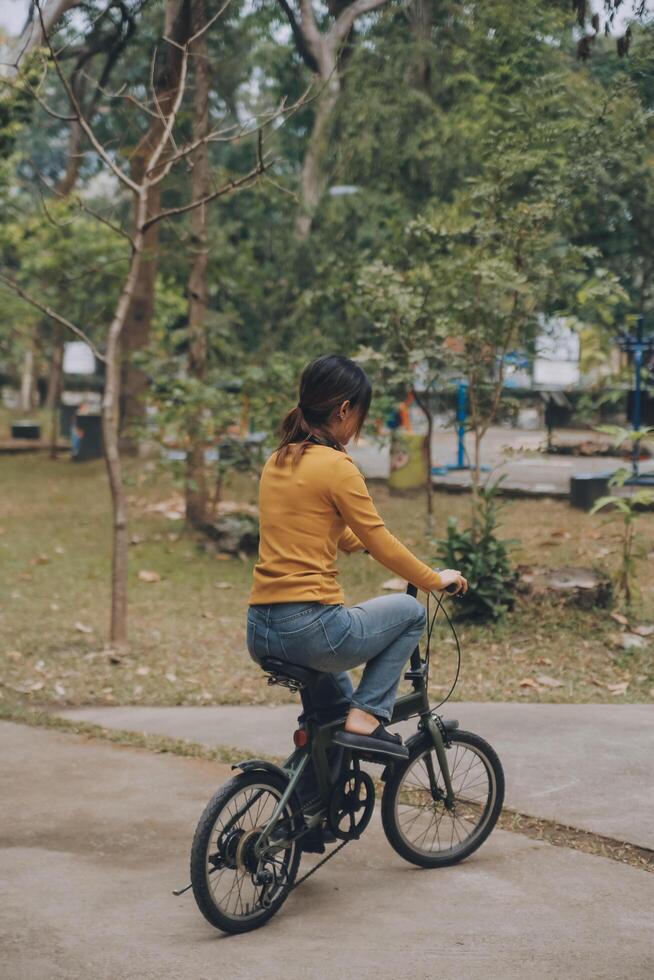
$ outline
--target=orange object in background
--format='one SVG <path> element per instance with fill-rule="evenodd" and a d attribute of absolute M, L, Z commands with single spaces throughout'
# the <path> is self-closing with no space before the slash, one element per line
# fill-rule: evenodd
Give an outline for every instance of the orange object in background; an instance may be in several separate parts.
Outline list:
<path fill-rule="evenodd" d="M 410 405 L 412 404 L 414 399 L 413 392 L 409 392 L 407 398 L 398 405 L 398 412 L 400 423 L 400 427 L 407 432 L 412 432 L 412 427 L 409 410 Z"/>

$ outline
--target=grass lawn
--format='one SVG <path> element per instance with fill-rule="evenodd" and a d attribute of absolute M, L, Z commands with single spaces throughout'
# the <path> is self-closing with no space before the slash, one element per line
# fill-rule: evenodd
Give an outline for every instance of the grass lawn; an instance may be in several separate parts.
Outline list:
<path fill-rule="evenodd" d="M 271 703 L 289 699 L 285 690 L 268 686 L 244 648 L 244 625 L 252 562 L 209 555 L 183 524 L 146 509 L 175 493 L 170 477 L 147 463 L 131 461 L 127 464 L 130 504 L 130 622 L 131 652 L 120 659 L 104 649 L 108 626 L 110 550 L 109 500 L 103 463 L 72 464 L 66 457 L 55 461 L 36 455 L 0 457 L 0 695 L 6 702 L 18 699 L 35 704 L 168 704 Z M 583 612 L 545 602 L 521 602 L 503 624 L 459 627 L 464 659 L 455 698 L 470 700 L 587 701 L 648 701 L 654 699 L 654 637 L 640 650 L 626 652 L 617 643 L 620 628 L 607 611 Z M 619 555 L 619 532 L 557 500 L 508 500 L 504 512 L 504 534 L 519 541 L 513 559 L 555 566 L 565 564 L 616 566 Z M 427 561 L 431 551 L 424 537 L 423 499 L 413 496 L 391 496 L 383 486 L 372 484 L 373 495 L 390 528 Z M 390 573 L 363 555 L 340 559 L 341 577 L 349 603 L 378 594 Z M 447 693 L 455 668 L 455 650 L 451 636 L 440 631 L 433 646 L 432 681 L 434 698 Z M 644 558 L 639 567 L 642 593 L 641 622 L 654 621 L 654 561 Z M 470 499 L 465 495 L 438 494 L 434 505 L 440 530 L 450 514 L 466 517 Z M 242 500 L 255 500 L 255 483 L 238 479 L 227 495 Z M 654 550 L 654 519 L 646 514 L 639 523 L 646 550 Z M 139 571 L 157 572 L 159 582 L 139 580 Z M 624 693 L 612 693 L 607 685 L 626 684 Z"/>

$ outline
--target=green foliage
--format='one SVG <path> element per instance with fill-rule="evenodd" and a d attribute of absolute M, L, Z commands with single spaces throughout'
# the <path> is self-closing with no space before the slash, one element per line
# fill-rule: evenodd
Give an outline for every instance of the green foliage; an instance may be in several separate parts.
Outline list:
<path fill-rule="evenodd" d="M 512 608 L 514 600 L 512 594 L 517 576 L 511 565 L 509 554 L 511 540 L 497 538 L 499 504 L 497 498 L 500 481 L 480 489 L 471 524 L 468 528 L 460 529 L 457 520 L 452 518 L 448 521 L 446 537 L 438 542 L 437 558 L 443 567 L 458 569 L 469 582 L 469 590 L 464 600 L 456 608 L 458 617 L 479 620 L 500 620 Z"/>
<path fill-rule="evenodd" d="M 617 589 L 622 595 L 628 608 L 632 605 L 639 593 L 637 585 L 637 570 L 639 560 L 643 558 L 645 550 L 635 537 L 636 521 L 643 512 L 654 508 L 654 490 L 641 489 L 627 496 L 617 493 L 603 496 L 596 501 L 590 512 L 592 514 L 604 511 L 608 512 L 608 519 L 605 523 L 613 524 L 616 518 L 622 521 L 622 538 L 621 561 L 615 576 Z M 606 425 L 597 427 L 597 430 L 613 436 L 616 446 L 620 447 L 627 443 L 638 443 L 654 430 L 650 428 L 635 430 Z M 624 487 L 631 474 L 627 468 L 621 468 L 614 473 L 609 481 L 609 487 L 617 490 Z"/>

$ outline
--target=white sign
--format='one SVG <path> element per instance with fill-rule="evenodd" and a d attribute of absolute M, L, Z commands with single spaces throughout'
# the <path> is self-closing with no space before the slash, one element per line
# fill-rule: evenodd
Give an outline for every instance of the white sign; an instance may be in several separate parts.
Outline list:
<path fill-rule="evenodd" d="M 536 347 L 537 353 L 533 366 L 533 378 L 534 384 L 550 388 L 563 388 L 578 384 L 580 377 L 579 361 L 580 351 L 580 339 L 578 333 L 566 325 L 563 319 L 544 320 L 544 327 L 538 334 Z"/>
<path fill-rule="evenodd" d="M 70 374 L 93 375 L 96 369 L 95 357 L 91 348 L 85 343 L 81 341 L 66 342 L 64 346 L 63 369 L 64 374 Z"/>

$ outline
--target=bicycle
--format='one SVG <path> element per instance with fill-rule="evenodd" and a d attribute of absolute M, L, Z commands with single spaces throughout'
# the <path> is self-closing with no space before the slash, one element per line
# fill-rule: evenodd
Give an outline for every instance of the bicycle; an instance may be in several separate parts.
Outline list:
<path fill-rule="evenodd" d="M 438 608 L 442 609 L 454 634 L 460 661 L 460 642 L 440 598 L 430 623 L 424 660 L 417 646 L 405 676 L 414 690 L 396 700 L 391 724 L 418 716 L 417 732 L 405 742 L 409 755 L 405 760 L 382 759 L 373 753 L 346 748 L 339 773 L 333 774 L 327 754 L 336 732 L 343 728 L 344 718 L 319 719 L 312 703 L 312 692 L 324 674 L 267 657 L 261 663 L 270 684 L 280 684 L 301 695 L 305 721 L 294 733 L 295 752 L 280 766 L 262 759 L 246 759 L 231 767 L 241 771 L 220 788 L 207 805 L 196 829 L 191 852 L 191 884 L 173 893 L 179 895 L 191 888 L 199 909 L 210 923 L 226 933 L 241 933 L 263 926 L 281 907 L 290 893 L 350 841 L 360 837 L 370 822 L 375 804 L 375 783 L 360 761 L 383 763 L 381 817 L 386 839 L 398 854 L 411 863 L 428 869 L 457 864 L 478 849 L 494 828 L 504 803 L 504 777 L 500 759 L 481 736 L 458 729 L 458 721 L 442 719 L 436 712 L 453 691 L 459 670 L 448 696 L 433 710 L 428 699 L 429 645 Z M 304 836 L 326 826 L 340 844 L 297 881 Z M 319 799 L 301 803 L 295 790 L 311 759 L 319 787 Z M 410 584 L 406 591 L 415 597 L 417 590 Z"/>

